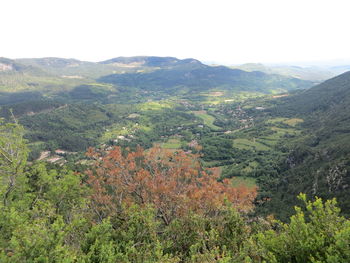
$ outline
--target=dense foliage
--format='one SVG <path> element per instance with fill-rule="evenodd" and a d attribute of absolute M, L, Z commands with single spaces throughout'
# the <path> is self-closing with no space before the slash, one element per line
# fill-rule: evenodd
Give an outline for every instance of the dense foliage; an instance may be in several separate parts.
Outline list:
<path fill-rule="evenodd" d="M 280 166 L 280 175 L 275 185 L 266 185 L 266 190 L 270 193 L 269 196 L 272 200 L 267 207 L 269 213 L 277 211 L 285 218 L 291 213 L 291 205 L 296 203 L 295 197 L 298 192 L 302 191 L 311 195 L 316 195 L 326 199 L 336 197 L 345 215 L 349 215 L 350 209 L 349 195 L 350 173 L 350 124 L 349 120 L 350 112 L 350 73 L 345 73 L 313 88 L 289 98 L 285 99 L 270 112 L 275 115 L 294 116 L 300 116 L 306 120 L 303 125 L 304 134 L 294 141 L 287 156 Z"/>
<path fill-rule="evenodd" d="M 136 152 L 123 152 L 118 148 L 104 154 L 92 151 L 88 154 L 93 162 L 89 172 L 85 175 L 71 171 L 64 167 L 49 168 L 45 163 L 25 164 L 27 150 L 22 138 L 23 130 L 16 124 L 1 124 L 0 150 L 1 180 L 0 197 L 0 262 L 171 262 L 346 262 L 350 260 L 350 221 L 340 216 L 335 200 L 324 202 L 318 198 L 313 202 L 307 201 L 305 195 L 299 195 L 304 207 L 298 208 L 288 224 L 279 222 L 271 217 L 248 217 L 245 210 L 238 209 L 237 201 L 243 201 L 245 195 L 236 196 L 232 203 L 230 186 L 225 186 L 206 175 L 193 158 L 182 153 L 163 153 L 158 148 L 147 153 L 140 149 Z M 162 220 L 163 210 L 177 212 L 168 214 L 170 221 Z M 187 197 L 194 198 L 194 203 L 189 206 L 183 205 L 189 201 Z M 219 196 L 222 194 L 227 196 L 226 201 Z M 242 190 L 231 188 L 236 192 Z M 211 207 L 208 212 L 206 204 Z M 17 154 L 12 159 L 12 153 Z"/>

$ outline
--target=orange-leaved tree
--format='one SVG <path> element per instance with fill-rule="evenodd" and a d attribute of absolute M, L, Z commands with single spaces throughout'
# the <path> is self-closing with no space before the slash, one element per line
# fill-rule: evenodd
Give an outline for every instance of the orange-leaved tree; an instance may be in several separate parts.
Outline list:
<path fill-rule="evenodd" d="M 91 202 L 92 209 L 97 213 L 100 220 L 107 216 L 117 213 L 126 205 L 137 204 L 142 206 L 151 204 L 156 210 L 158 216 L 168 225 L 172 219 L 190 212 L 212 215 L 218 212 L 225 203 L 231 204 L 239 210 L 249 210 L 252 206 L 252 202 L 256 195 L 256 190 L 249 189 L 243 186 L 233 187 L 229 180 L 218 181 L 218 175 L 202 168 L 197 155 L 186 153 L 180 150 L 176 152 L 157 148 L 152 148 L 146 151 L 139 147 L 136 151 L 123 151 L 119 146 L 108 152 L 99 152 L 89 149 L 87 155 L 94 160 L 94 167 L 87 172 L 88 182 L 92 189 Z"/>

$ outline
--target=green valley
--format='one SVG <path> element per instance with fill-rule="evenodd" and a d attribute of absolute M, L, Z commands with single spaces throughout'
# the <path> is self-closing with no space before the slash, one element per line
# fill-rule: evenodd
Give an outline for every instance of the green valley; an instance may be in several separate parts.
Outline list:
<path fill-rule="evenodd" d="M 28 182 L 39 183 L 35 176 L 43 176 L 44 181 L 48 169 L 56 169 L 64 177 L 56 176 L 56 180 L 65 180 L 74 183 L 70 173 L 66 174 L 66 169 L 83 174 L 100 160 L 106 161 L 104 169 L 110 169 L 110 162 L 105 157 L 120 150 L 119 158 L 139 156 L 124 169 L 141 165 L 140 179 L 149 172 L 154 174 L 163 166 L 162 176 L 167 174 L 175 161 L 180 161 L 174 166 L 187 164 L 181 171 L 192 167 L 191 162 L 199 162 L 195 165 L 208 172 L 209 192 L 220 196 L 223 185 L 229 185 L 232 196 L 240 196 L 251 203 L 241 208 L 249 211 L 243 215 L 254 220 L 263 216 L 271 224 L 269 215 L 294 225 L 293 206 L 300 204 L 297 197 L 300 192 L 307 193 L 317 207 L 320 201 L 315 196 L 325 199 L 336 197 L 343 215 L 349 216 L 349 158 L 350 74 L 346 73 L 311 88 L 313 82 L 289 77 L 258 72 L 250 72 L 218 66 L 212 67 L 193 59 L 180 60 L 172 57 L 122 57 L 98 63 L 53 58 L 12 60 L 3 59 L 2 63 L 8 65 L 0 75 L 2 86 L 0 114 L 6 122 L 17 122 L 24 127 L 23 134 L 29 149 L 28 168 L 33 175 Z M 163 250 L 185 259 L 189 254 L 188 248 L 167 248 L 162 236 L 154 235 L 161 239 Z M 94 187 L 89 183 L 101 170 L 97 168 L 79 182 Z M 163 178 L 148 184 L 160 185 L 152 195 L 156 195 L 172 185 L 161 185 Z M 157 214 L 164 229 L 172 231 L 166 224 L 176 228 L 163 215 Z M 106 211 L 99 205 L 95 208 L 101 218 L 106 214 L 115 216 L 110 210 Z M 144 167 L 138 162 L 142 155 L 151 162 Z M 196 220 L 192 218 L 183 218 L 181 212 L 176 224 L 183 220 Z M 188 195 L 197 198 L 201 192 L 197 188 L 195 197 L 189 190 Z M 110 200 L 110 190 L 106 190 L 104 200 Z M 134 198 L 143 194 L 137 192 L 129 198 Z M 214 213 L 230 213 L 220 209 Z M 166 164 L 152 164 L 161 160 Z M 154 213 L 149 210 L 141 210 L 146 213 Z M 268 244 L 264 242 L 264 249 L 268 249 Z M 123 216 L 136 216 L 132 210 L 130 215 Z M 200 180 L 204 180 L 197 170 Z M 102 183 L 111 179 L 101 179 Z M 134 169 L 127 172 L 133 175 Z"/>
<path fill-rule="evenodd" d="M 129 1 L 67 0 L 2 0 L 0 6 L 0 263 L 350 263 L 350 37 L 348 33 L 350 2 L 345 0 L 327 1 L 278 0 L 196 1 L 133 0 Z"/>

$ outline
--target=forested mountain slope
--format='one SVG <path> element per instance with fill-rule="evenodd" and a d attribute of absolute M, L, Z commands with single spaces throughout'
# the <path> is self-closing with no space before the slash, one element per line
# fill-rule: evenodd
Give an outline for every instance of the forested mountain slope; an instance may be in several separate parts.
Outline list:
<path fill-rule="evenodd" d="M 216 89 L 236 91 L 252 91 L 265 93 L 280 92 L 297 89 L 310 87 L 312 82 L 276 75 L 270 75 L 260 72 L 247 72 L 222 66 L 213 67 L 202 64 L 195 60 L 182 60 L 184 61 L 170 63 L 173 65 L 150 72 L 141 72 L 122 74 L 114 74 L 102 77 L 98 80 L 101 82 L 111 83 L 123 87 L 134 87 L 144 90 L 154 90 L 173 93 L 186 92 L 198 92 Z"/>
<path fill-rule="evenodd" d="M 272 112 L 272 114 L 282 116 L 298 116 L 305 119 L 304 126 L 305 130 L 302 136 L 295 141 L 288 158 L 285 160 L 278 184 L 269 186 L 269 191 L 271 194 L 271 200 L 268 204 L 272 210 L 278 213 L 286 207 L 291 207 L 290 205 L 295 203 L 295 196 L 300 192 L 306 192 L 313 196 L 319 196 L 325 198 L 329 198 L 336 197 L 344 211 L 348 214 L 350 213 L 350 202 L 348 198 L 350 193 L 350 72 L 347 72 L 301 93 L 297 95 L 282 99 L 277 107 Z"/>
<path fill-rule="evenodd" d="M 100 62 L 100 64 L 104 64 L 125 67 L 148 67 L 165 68 L 169 68 L 182 67 L 187 66 L 188 68 L 193 67 L 204 67 L 206 66 L 199 61 L 191 58 L 187 59 L 178 59 L 174 57 L 166 57 L 144 56 L 137 56 L 133 57 L 119 57 L 104 61 Z"/>

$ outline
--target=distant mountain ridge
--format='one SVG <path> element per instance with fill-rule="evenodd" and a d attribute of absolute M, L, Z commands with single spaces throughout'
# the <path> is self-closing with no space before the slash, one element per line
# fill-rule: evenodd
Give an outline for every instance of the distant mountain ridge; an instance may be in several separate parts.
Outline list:
<path fill-rule="evenodd" d="M 288 65 L 273 66 L 269 66 L 259 63 L 248 63 L 244 64 L 235 66 L 231 66 L 231 68 L 235 68 L 247 71 L 260 71 L 269 74 L 277 74 L 311 81 L 320 82 L 333 77 L 345 71 L 337 70 L 332 68 L 310 67 L 303 67 Z"/>
<path fill-rule="evenodd" d="M 200 61 L 193 59 L 186 59 L 182 60 L 170 57 L 158 58 L 160 57 L 121 57 L 102 62 L 103 64 L 129 65 L 135 67 L 147 66 L 150 67 L 159 67 L 160 69 L 147 72 L 134 72 L 123 74 L 113 74 L 101 77 L 98 81 L 109 83 L 124 87 L 134 87 L 147 90 L 166 90 L 183 89 L 188 88 L 197 90 L 206 90 L 212 88 L 217 88 L 227 90 L 257 91 L 258 92 L 269 93 L 273 90 L 280 90 L 281 92 L 301 88 L 310 88 L 314 83 L 310 81 L 306 81 L 294 78 L 282 76 L 276 74 L 272 75 L 257 71 L 253 72 L 248 72 L 237 69 L 233 69 L 223 66 L 210 66 L 202 64 Z"/>
<path fill-rule="evenodd" d="M 85 63 L 93 63 L 91 62 L 85 62 L 75 59 L 69 59 L 53 57 L 46 57 L 44 58 L 22 59 L 17 59 L 17 61 L 18 61 L 25 64 L 30 64 L 34 66 L 52 67 L 56 67 L 57 68 L 78 65 Z"/>
<path fill-rule="evenodd" d="M 104 61 L 98 63 L 104 64 L 108 64 L 129 65 L 133 65 L 143 67 L 172 67 L 184 65 L 189 64 L 195 64 L 198 66 L 204 66 L 201 62 L 195 59 L 190 58 L 186 59 L 181 59 L 183 60 L 173 57 L 166 57 L 146 56 L 137 56 L 133 57 L 119 57 Z"/>
<path fill-rule="evenodd" d="M 342 65 L 340 66 L 335 66 L 331 67 L 331 70 L 338 74 L 344 73 L 345 72 L 350 71 L 350 65 Z"/>
<path fill-rule="evenodd" d="M 286 110 L 295 112 L 302 115 L 318 112 L 325 112 L 334 108 L 335 107 L 343 106 L 346 107 L 350 106 L 350 71 L 349 71 L 328 80 L 307 90 L 303 91 L 295 96 L 282 99 L 283 104 L 280 107 L 282 111 Z"/>
<path fill-rule="evenodd" d="M 14 92 L 31 91 L 39 92 L 43 97 L 67 100 L 79 100 L 102 101 L 106 103 L 114 103 L 113 98 L 122 101 L 137 97 L 137 101 L 147 99 L 144 91 L 150 91 L 149 98 L 156 99 L 171 95 L 206 92 L 213 90 L 218 91 L 239 92 L 243 91 L 265 93 L 276 93 L 308 88 L 312 86 L 314 82 L 302 80 L 285 76 L 260 72 L 248 72 L 223 66 L 208 66 L 193 58 L 183 59 L 172 57 L 138 56 L 134 57 L 119 57 L 100 62 L 92 62 L 53 57 L 20 59 L 13 60 L 4 58 L 0 60 L 0 92 Z M 0 103 L 13 103 L 14 96 L 7 94 L 3 94 L 4 100 L 0 99 Z M 20 97 L 25 100 L 25 95 Z"/>
<path fill-rule="evenodd" d="M 44 71 L 39 68 L 32 65 L 26 65 L 17 60 L 14 60 L 6 58 L 1 57 L 0 60 L 0 74 L 3 73 L 12 73 L 10 74 L 19 73 L 24 73 L 36 75 L 46 75 L 45 71 Z"/>
<path fill-rule="evenodd" d="M 21 68 L 21 66 L 15 63 L 16 62 L 10 59 L 0 57 L 0 72 L 10 71 L 15 70 L 20 70 Z"/>

